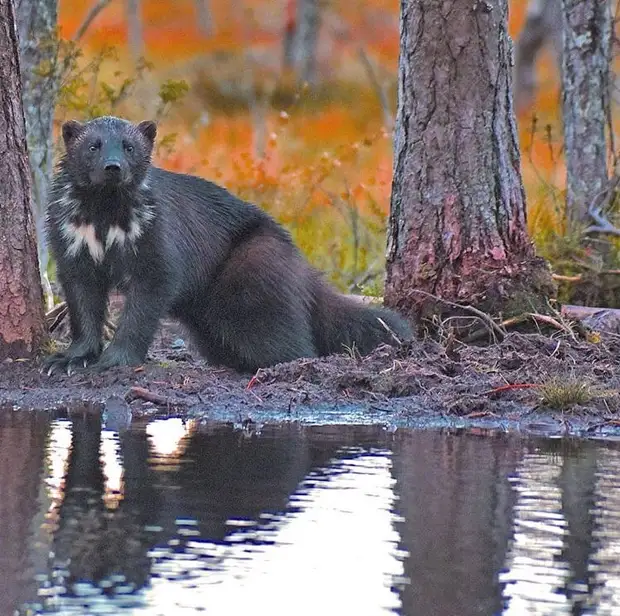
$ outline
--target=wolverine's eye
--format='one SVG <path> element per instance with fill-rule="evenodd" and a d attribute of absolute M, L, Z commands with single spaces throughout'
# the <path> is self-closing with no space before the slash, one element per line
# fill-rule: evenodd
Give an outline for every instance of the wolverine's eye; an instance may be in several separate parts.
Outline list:
<path fill-rule="evenodd" d="M 125 151 L 128 153 L 129 153 L 133 152 L 134 148 L 131 144 L 124 144 Z"/>

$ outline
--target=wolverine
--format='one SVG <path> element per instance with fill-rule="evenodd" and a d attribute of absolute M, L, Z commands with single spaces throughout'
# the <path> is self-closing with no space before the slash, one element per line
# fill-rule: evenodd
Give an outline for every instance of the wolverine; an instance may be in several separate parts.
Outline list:
<path fill-rule="evenodd" d="M 116 366 L 143 364 L 161 319 L 168 315 L 183 324 L 206 361 L 245 372 L 304 357 L 323 356 L 354 348 L 364 356 L 382 343 L 397 344 L 413 338 L 408 322 L 390 309 L 367 306 L 338 292 L 303 257 L 287 231 L 262 209 L 240 199 L 218 185 L 195 176 L 167 171 L 150 163 L 158 127 L 152 120 L 136 123 L 108 115 L 82 123 L 71 119 L 61 126 L 65 150 L 55 172 L 46 214 L 46 234 L 68 308 L 72 341 L 66 350 L 44 358 L 43 369 L 49 373 L 89 368 L 103 370 Z M 116 289 L 126 296 L 124 304 L 112 341 L 104 349 L 103 332 L 109 293 Z"/>

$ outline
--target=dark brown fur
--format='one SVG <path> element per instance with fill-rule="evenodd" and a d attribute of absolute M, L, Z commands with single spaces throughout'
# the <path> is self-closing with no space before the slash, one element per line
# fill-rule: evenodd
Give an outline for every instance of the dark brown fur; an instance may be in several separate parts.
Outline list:
<path fill-rule="evenodd" d="M 391 310 L 369 307 L 338 293 L 310 266 L 293 243 L 289 234 L 264 211 L 239 199 L 221 187 L 197 177 L 165 171 L 148 164 L 155 131 L 150 122 L 136 126 L 117 118 L 102 118 L 64 129 L 67 153 L 57 175 L 48 214 L 49 241 L 57 263 L 57 271 L 69 305 L 73 338 L 69 351 L 49 357 L 45 366 L 65 369 L 92 362 L 101 370 L 116 365 L 133 365 L 143 362 L 160 319 L 167 314 L 179 319 L 187 327 L 201 352 L 210 362 L 249 371 L 290 360 L 342 352 L 349 346 L 364 355 L 380 344 L 411 339 L 412 333 L 407 322 Z M 113 287 L 126 292 L 125 307 L 114 339 L 102 353 L 101 334 L 105 301 Z M 90 228 L 90 245 L 71 234 L 76 225 L 82 232 Z M 115 233 L 125 239 L 103 249 Z M 121 169 L 108 170 L 110 159 Z"/>

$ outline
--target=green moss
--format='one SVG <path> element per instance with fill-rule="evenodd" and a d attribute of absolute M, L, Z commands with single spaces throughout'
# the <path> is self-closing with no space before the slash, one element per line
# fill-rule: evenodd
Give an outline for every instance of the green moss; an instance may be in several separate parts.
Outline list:
<path fill-rule="evenodd" d="M 541 400 L 542 404 L 551 408 L 559 410 L 565 410 L 575 405 L 585 405 L 593 399 L 595 395 L 590 385 L 586 382 L 570 377 L 555 377 L 544 383 L 540 387 Z"/>

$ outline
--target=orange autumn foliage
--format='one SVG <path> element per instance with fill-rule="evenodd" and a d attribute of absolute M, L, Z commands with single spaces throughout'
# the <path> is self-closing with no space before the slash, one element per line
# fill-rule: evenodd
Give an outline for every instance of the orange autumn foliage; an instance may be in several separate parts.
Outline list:
<path fill-rule="evenodd" d="M 290 227 L 302 248 L 339 283 L 342 270 L 353 267 L 358 273 L 383 256 L 384 244 L 383 228 L 389 208 L 392 168 L 392 143 L 384 127 L 384 115 L 376 92 L 357 55 L 360 43 L 375 65 L 377 77 L 390 83 L 388 91 L 393 113 L 398 59 L 398 28 L 399 0 L 349 0 L 328 3 L 329 13 L 322 27 L 319 66 L 324 78 L 340 92 L 318 102 L 313 93 L 305 93 L 282 113 L 284 107 L 267 109 L 262 120 L 222 99 L 216 107 L 192 90 L 188 102 L 162 122 L 165 131 L 179 134 L 173 152 L 159 154 L 156 161 L 169 169 L 194 173 L 224 184 L 238 194 L 265 206 Z M 207 76 L 203 91 L 212 96 L 217 84 L 226 81 L 225 91 L 248 86 L 245 80 L 272 93 L 281 77 L 282 40 L 288 0 L 210 0 L 214 30 L 209 36 L 199 30 L 194 0 L 142 0 L 146 56 L 154 64 L 153 78 L 188 78 L 193 86 Z M 522 155 L 522 170 L 528 198 L 529 226 L 533 236 L 551 229 L 562 231 L 563 222 L 561 207 L 556 207 L 558 191 L 563 190 L 565 170 L 561 151 L 562 139 L 558 73 L 552 53 L 544 50 L 538 62 L 538 88 L 533 106 L 518 118 Z M 124 2 L 112 2 L 97 18 L 81 41 L 87 59 L 109 44 L 117 46 L 121 70 L 131 70 Z M 91 6 L 83 0 L 60 0 L 61 36 L 72 37 Z M 354 256 L 343 244 L 343 234 L 353 237 L 357 214 L 365 217 L 365 228 L 375 232 L 377 237 L 363 236 Z M 509 31 L 514 39 L 524 25 L 527 1 L 510 0 Z M 251 49 L 254 59 L 250 62 L 242 53 Z"/>

